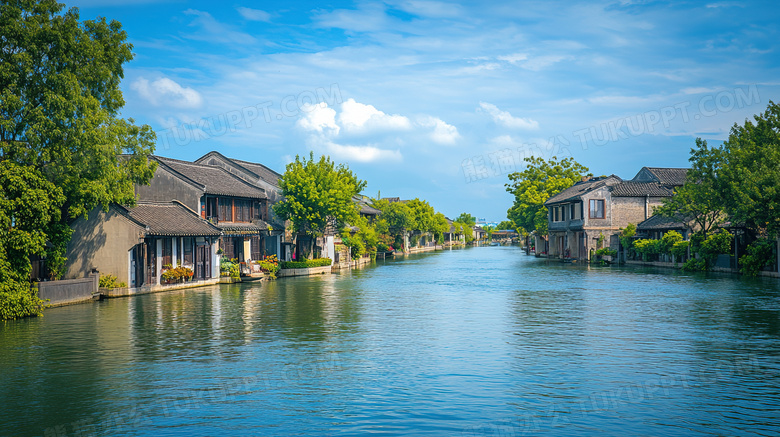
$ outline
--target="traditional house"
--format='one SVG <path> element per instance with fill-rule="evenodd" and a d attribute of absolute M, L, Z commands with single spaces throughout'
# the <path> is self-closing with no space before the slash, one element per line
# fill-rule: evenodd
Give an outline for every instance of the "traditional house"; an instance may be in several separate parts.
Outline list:
<path fill-rule="evenodd" d="M 661 205 L 664 199 L 673 196 L 674 187 L 684 184 L 686 170 L 643 167 L 633 180 L 625 181 L 615 175 L 604 177 L 584 178 L 579 182 L 545 202 L 548 209 L 548 231 L 549 239 L 548 256 L 560 258 L 589 259 L 592 252 L 602 247 L 609 247 L 616 251 L 619 246 L 619 231 L 631 223 L 635 224 L 645 221 L 653 215 L 653 208 Z"/>
<path fill-rule="evenodd" d="M 237 258 L 241 262 L 262 259 L 266 251 L 265 239 L 273 232 L 273 227 L 267 223 L 268 213 L 267 196 L 265 190 L 238 177 L 222 168 L 155 156 L 158 165 L 154 176 L 148 185 L 136 185 L 136 196 L 143 201 L 168 201 L 176 199 L 216 226 L 222 233 L 219 242 L 220 253 L 229 258 Z"/>
<path fill-rule="evenodd" d="M 264 237 L 265 248 L 264 252 L 265 256 L 275 254 L 282 260 L 288 260 L 292 258 L 293 237 L 289 229 L 289 224 L 277 216 L 274 212 L 272 206 L 283 200 L 283 194 L 279 184 L 280 174 L 262 164 L 226 157 L 217 151 L 212 151 L 193 162 L 197 164 L 207 165 L 221 168 L 249 183 L 264 190 L 267 197 L 267 213 L 265 221 L 269 224 L 269 232 Z"/>
<path fill-rule="evenodd" d="M 220 229 L 200 217 L 196 212 L 179 201 L 157 202 L 141 202 L 132 208 L 113 204 L 106 211 L 99 207 L 89 213 L 87 218 L 80 217 L 71 224 L 73 234 L 66 253 L 67 258 L 65 279 L 84 277 L 93 271 L 116 276 L 118 281 L 127 284 L 129 288 L 153 288 L 159 285 L 161 271 L 165 265 L 189 267 L 194 273 L 193 280 L 219 280 L 219 260 L 216 242 L 221 234 Z"/>

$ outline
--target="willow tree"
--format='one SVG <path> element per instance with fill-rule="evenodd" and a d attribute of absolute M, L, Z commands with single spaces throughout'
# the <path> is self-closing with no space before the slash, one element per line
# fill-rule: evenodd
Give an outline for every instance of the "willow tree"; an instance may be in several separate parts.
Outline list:
<path fill-rule="evenodd" d="M 311 151 L 309 159 L 296 156 L 295 161 L 288 164 L 284 173 L 278 181 L 285 199 L 273 206 L 276 214 L 284 220 L 290 220 L 296 233 L 309 237 L 309 246 L 303 257 L 313 253 L 314 238 L 324 235 L 326 230 L 331 229 L 335 232 L 358 217 L 358 207 L 353 201 L 353 197 L 361 192 L 366 186 L 366 182 L 357 178 L 355 174 L 344 164 L 335 164 L 329 157 L 321 156 L 317 161 Z"/>
<path fill-rule="evenodd" d="M 52 193 L 45 208 L 39 205 L 29 210 L 40 215 L 36 225 L 46 243 L 27 254 L 45 256 L 53 277 L 61 274 L 64 263 L 64 252 L 71 234 L 68 224 L 76 217 L 86 214 L 97 206 L 107 207 L 111 203 L 131 204 L 135 201 L 133 183 L 148 183 L 154 172 L 154 165 L 146 158 L 153 152 L 155 135 L 149 126 L 135 126 L 133 120 L 119 117 L 124 101 L 119 87 L 125 63 L 132 59 L 132 46 L 126 42 L 127 36 L 117 21 L 107 22 L 104 18 L 80 22 L 77 8 L 62 12 L 63 5 L 50 0 L 18 0 L 0 3 L 0 162 L 9 163 L 0 167 L 4 178 L 18 178 L 21 166 L 26 180 L 45 181 Z M 3 190 L 4 201 L 13 203 L 25 193 L 18 190 Z M 13 268 L 16 276 L 29 268 L 29 259 Z M 12 215 L 9 225 L 13 228 L 21 222 Z M 7 288 L 7 275 L 0 278 Z M 7 265 L 8 259 L 0 259 L 0 264 Z M 48 214 L 53 207 L 59 214 Z M 36 182 L 33 187 L 45 186 Z"/>

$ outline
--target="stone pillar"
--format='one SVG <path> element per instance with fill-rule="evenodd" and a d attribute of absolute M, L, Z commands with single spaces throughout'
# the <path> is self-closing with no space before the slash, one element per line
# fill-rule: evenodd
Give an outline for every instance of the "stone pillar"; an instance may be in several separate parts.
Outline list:
<path fill-rule="evenodd" d="M 156 254 L 156 275 L 153 279 L 153 284 L 160 284 L 160 280 L 162 265 L 162 239 L 157 239 L 156 242 L 155 252 Z"/>

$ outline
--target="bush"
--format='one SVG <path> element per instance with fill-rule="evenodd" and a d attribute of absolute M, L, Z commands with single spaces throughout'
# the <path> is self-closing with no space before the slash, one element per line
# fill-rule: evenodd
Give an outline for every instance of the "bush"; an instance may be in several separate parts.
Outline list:
<path fill-rule="evenodd" d="M 683 241 L 683 237 L 679 232 L 672 230 L 673 231 L 666 232 L 661 239 L 661 249 L 660 247 L 662 253 L 671 253 L 673 248 L 676 243 Z"/>
<path fill-rule="evenodd" d="M 267 257 L 260 261 L 256 262 L 264 272 L 268 273 L 271 279 L 276 279 L 276 274 L 280 269 L 279 263 L 278 259 L 276 255 L 272 255 Z"/>
<path fill-rule="evenodd" d="M 38 316 L 42 315 L 44 302 L 37 296 L 37 287 L 28 283 L 20 283 L 10 280 L 0 284 L 0 320 L 13 319 L 29 316 Z"/>
<path fill-rule="evenodd" d="M 639 239 L 633 242 L 634 249 L 638 254 L 642 255 L 642 260 L 647 261 L 649 255 L 655 255 L 661 253 L 662 240 L 646 239 Z"/>
<path fill-rule="evenodd" d="M 125 282 L 118 282 L 116 276 L 108 274 L 106 275 L 101 275 L 99 279 L 99 287 L 102 288 L 114 289 L 117 288 L 123 288 L 127 286 Z"/>
<path fill-rule="evenodd" d="M 616 250 L 611 250 L 610 248 L 606 247 L 605 248 L 599 249 L 595 251 L 595 255 L 598 256 L 610 256 L 614 257 L 618 255 Z"/>
<path fill-rule="evenodd" d="M 234 279 L 238 279 L 240 276 L 240 266 L 236 258 L 230 259 L 223 257 L 220 262 L 220 266 L 221 276 L 228 276 Z"/>
<path fill-rule="evenodd" d="M 291 261 L 281 262 L 280 265 L 281 269 L 290 269 L 309 268 L 326 266 L 330 266 L 332 262 L 330 258 L 320 258 L 316 259 L 299 261 Z"/>
<path fill-rule="evenodd" d="M 731 244 L 733 237 L 729 232 L 725 231 L 710 234 L 706 239 L 701 233 L 696 233 L 691 236 L 690 245 L 692 251 L 699 253 L 700 259 L 692 259 L 685 263 L 683 267 L 684 270 L 692 270 L 705 271 L 710 270 L 715 260 L 719 254 L 727 254 L 731 252 Z"/>
<path fill-rule="evenodd" d="M 670 252 L 673 256 L 677 257 L 682 259 L 687 253 L 689 242 L 687 241 L 678 241 L 671 247 Z"/>
<path fill-rule="evenodd" d="M 758 239 L 749 245 L 747 249 L 747 253 L 739 258 L 740 271 L 745 275 L 756 276 L 763 268 L 769 264 L 773 265 L 777 262 L 774 253 L 774 241 L 766 239 Z"/>

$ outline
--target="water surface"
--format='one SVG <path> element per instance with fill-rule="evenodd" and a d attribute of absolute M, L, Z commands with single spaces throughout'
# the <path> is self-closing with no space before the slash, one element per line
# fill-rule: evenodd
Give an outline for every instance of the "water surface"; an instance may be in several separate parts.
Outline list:
<path fill-rule="evenodd" d="M 0 323 L 0 435 L 104 435 L 153 436 L 274 435 L 531 435 L 777 435 L 780 431 L 780 287 L 777 280 L 632 268 L 592 268 L 555 263 L 528 257 L 515 247 L 485 247 L 412 256 L 341 274 L 175 291 L 47 310 L 45 317 Z"/>

